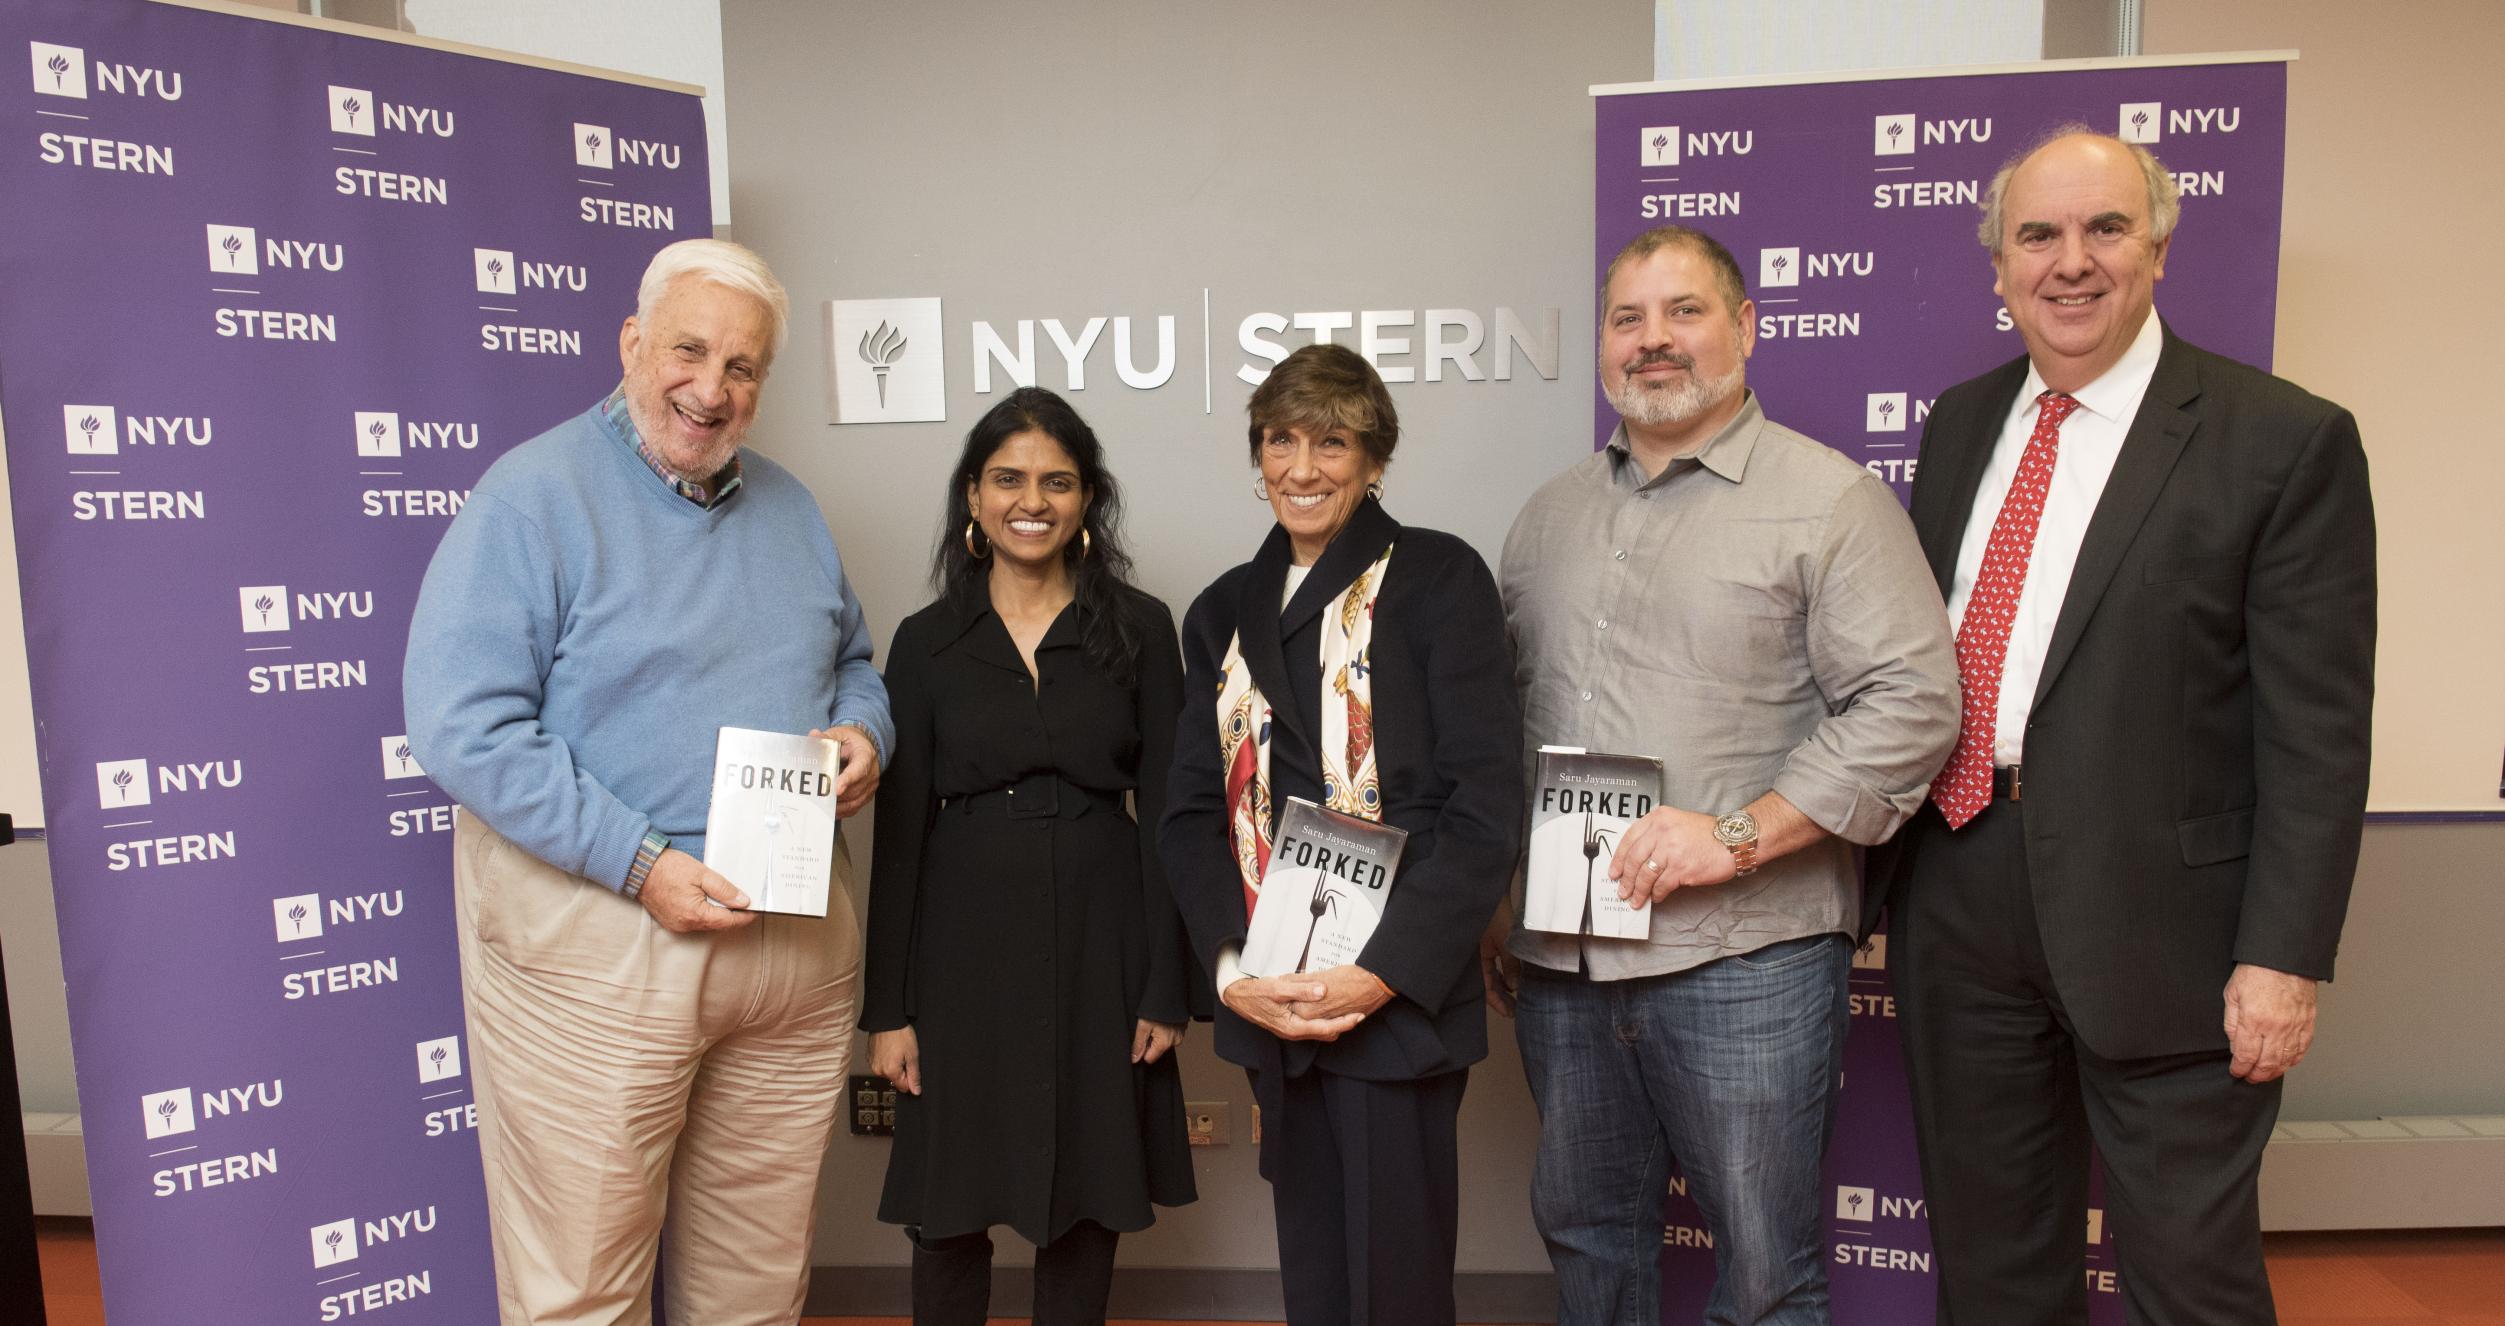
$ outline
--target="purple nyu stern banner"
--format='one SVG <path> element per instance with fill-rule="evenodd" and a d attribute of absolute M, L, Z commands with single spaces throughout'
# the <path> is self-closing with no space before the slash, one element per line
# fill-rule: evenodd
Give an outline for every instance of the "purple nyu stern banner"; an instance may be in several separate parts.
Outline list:
<path fill-rule="evenodd" d="M 1712 233 L 1738 258 L 1757 306 L 1757 343 L 1747 372 L 1770 417 L 1864 462 L 1905 493 L 1930 402 L 1944 389 L 2023 353 L 1977 236 L 1981 200 L 1997 168 L 2051 129 L 2073 122 L 2144 144 L 2177 179 L 2183 212 L 2156 295 L 2157 312 L 2191 341 L 2265 369 L 2272 359 L 2284 166 L 2286 63 L 2278 56 L 2227 62 L 2065 61 L 1924 75 L 1769 85 L 1636 85 L 1635 90 L 1596 89 L 1596 281 L 1617 249 L 1641 231 L 1670 221 Z M 1598 441 L 1615 426 L 1615 414 L 1596 396 Z"/>
<path fill-rule="evenodd" d="M 615 339 L 645 261 L 667 241 L 711 231 L 700 102 L 682 92 L 465 55 L 314 24 L 128 0 L 0 0 L 0 51 L 13 52 L 0 107 L 18 147 L 0 155 L 0 377 L 43 789 L 106 1310 L 117 1326 L 363 1321 L 475 1324 L 496 1315 L 451 921 L 448 802 L 407 752 L 398 687 L 408 618 L 430 552 L 481 472 L 503 450 L 598 400 L 619 378 Z"/>
<path fill-rule="evenodd" d="M 1792 83 L 1660 84 L 1595 89 L 1596 281 L 1627 239 L 1669 221 L 1712 233 L 1739 259 L 1758 313 L 1748 380 L 1771 417 L 1853 457 L 1906 494 L 1919 462 L 1919 441 L 1930 404 L 1942 390 L 2023 353 L 1976 235 L 1983 195 L 1999 166 L 2051 129 L 2074 122 L 2145 144 L 2181 185 L 2182 215 L 2155 298 L 2158 313 L 2189 339 L 2253 365 L 2271 364 L 2284 164 L 2286 56 L 2083 61 Z M 1933 1262 L 1883 933 L 1856 957 L 1851 980 L 1852 1029 L 1825 1187 L 1834 1319 L 1862 1326 L 1916 1326 L 1933 1320 Z M 1663 1246 L 1665 1324 L 1699 1321 L 1714 1272 L 1711 1238 L 1681 1179 L 1672 1181 Z M 2107 1227 L 2097 1185 L 2083 1229 L 2092 1320 L 2123 1320 L 2113 1243 L 2131 1232 Z M 1596 446 L 1617 423 L 1605 400 L 1596 400 Z"/>

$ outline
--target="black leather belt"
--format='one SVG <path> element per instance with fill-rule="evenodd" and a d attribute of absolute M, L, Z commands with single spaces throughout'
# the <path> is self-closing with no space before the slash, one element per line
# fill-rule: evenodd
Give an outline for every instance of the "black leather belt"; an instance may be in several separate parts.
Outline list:
<path fill-rule="evenodd" d="M 2021 801 L 2023 797 L 2022 766 L 1995 766 L 1992 776 L 1992 796 L 1994 800 Z"/>
<path fill-rule="evenodd" d="M 1047 818 L 1076 819 L 1092 808 L 1119 812 L 1123 809 L 1124 792 L 1086 788 L 1049 773 L 1037 773 L 1005 787 L 955 798 L 948 803 L 948 808 L 966 814 L 995 814 L 1014 819 Z"/>

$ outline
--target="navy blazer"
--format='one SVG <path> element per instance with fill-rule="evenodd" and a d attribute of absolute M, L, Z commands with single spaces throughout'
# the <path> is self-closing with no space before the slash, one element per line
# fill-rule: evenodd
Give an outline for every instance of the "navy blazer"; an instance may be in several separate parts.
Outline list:
<path fill-rule="evenodd" d="M 1337 1042 L 1281 1042 L 1218 1005 L 1214 1040 L 1220 1056 L 1247 1067 L 1294 1076 L 1314 1064 L 1357 1079 L 1408 1081 L 1468 1066 L 1487 1054 L 1477 940 L 1511 880 L 1524 814 L 1519 705 L 1498 589 L 1483 560 L 1466 542 L 1442 532 L 1403 526 L 1367 498 L 1329 545 L 1283 614 L 1279 609 L 1290 559 L 1287 533 L 1276 526 L 1254 559 L 1225 573 L 1193 603 L 1182 625 L 1185 697 L 1160 843 L 1171 889 L 1205 970 L 1214 970 L 1220 948 L 1244 942 L 1247 922 L 1241 884 L 1231 849 L 1216 705 L 1220 666 L 1240 628 L 1244 662 L 1274 710 L 1271 777 L 1274 807 L 1293 794 L 1321 802 L 1319 637 L 1326 609 L 1387 544 L 1397 545 L 1376 603 L 1371 649 L 1373 717 L 1385 821 L 1410 833 L 1382 924 L 1356 962 L 1391 986 L 1396 997 Z"/>
<path fill-rule="evenodd" d="M 2376 615 L 2375 535 L 2364 453 L 2352 414 L 2277 377 L 2192 346 L 2167 329 L 2158 365 L 2089 524 L 2056 621 L 2024 737 L 2026 855 L 2050 971 L 2081 1037 L 2102 1056 L 2126 1059 L 2223 1047 L 2219 995 L 2237 962 L 2329 979 L 2358 855 L 2367 785 Z M 1941 394 L 1929 416 L 1910 514 L 1945 596 L 1985 467 L 2028 371 L 2023 357 Z M 1954 851 L 1954 837 L 1874 851 L 1866 921 L 1886 887 L 1921 888 L 1921 851 Z"/>

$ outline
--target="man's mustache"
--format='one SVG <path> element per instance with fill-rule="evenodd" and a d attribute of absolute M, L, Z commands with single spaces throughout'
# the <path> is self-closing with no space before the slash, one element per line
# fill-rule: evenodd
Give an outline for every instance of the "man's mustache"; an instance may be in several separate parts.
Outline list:
<path fill-rule="evenodd" d="M 1693 356 L 1667 351 L 1645 352 L 1624 367 L 1624 371 L 1631 374 L 1655 365 L 1665 365 L 1692 372 L 1695 365 Z"/>

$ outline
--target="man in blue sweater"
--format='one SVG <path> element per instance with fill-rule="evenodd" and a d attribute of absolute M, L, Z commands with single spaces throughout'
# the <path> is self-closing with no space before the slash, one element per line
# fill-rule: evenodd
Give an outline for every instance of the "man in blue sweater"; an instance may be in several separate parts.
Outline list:
<path fill-rule="evenodd" d="M 486 472 L 435 552 L 415 610 L 403 684 L 411 745 L 429 774 L 464 807 L 455 834 L 455 890 L 473 1075 L 504 1323 L 649 1321 L 656 1250 L 667 1228 L 666 1312 L 674 1323 L 794 1322 L 803 1302 L 820 1160 L 834 1126 L 855 1016 L 860 947 L 840 852 L 830 917 L 760 916 L 737 887 L 701 864 L 716 730 L 723 725 L 827 735 L 841 746 L 838 813 L 850 816 L 871 797 L 893 732 L 866 625 L 814 496 L 782 466 L 740 448 L 787 320 L 788 296 L 755 253 L 722 241 L 688 239 L 656 254 L 619 338 L 624 381 L 603 403 L 512 450 Z"/>

